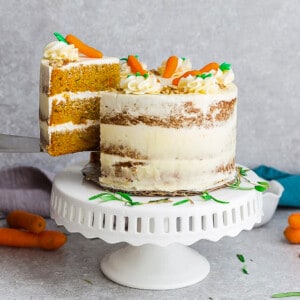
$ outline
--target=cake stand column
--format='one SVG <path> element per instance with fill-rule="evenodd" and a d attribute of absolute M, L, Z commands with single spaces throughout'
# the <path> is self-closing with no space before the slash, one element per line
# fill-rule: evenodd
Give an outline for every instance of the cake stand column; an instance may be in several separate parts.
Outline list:
<path fill-rule="evenodd" d="M 118 250 L 103 257 L 100 264 L 102 272 L 111 280 L 125 286 L 142 289 L 161 290 L 181 288 L 194 284 L 204 279 L 208 274 L 210 270 L 210 266 L 208 261 L 196 251 L 186 246 L 176 243 L 163 247 L 150 244 L 146 244 L 141 246 L 134 246 L 128 245 Z"/>

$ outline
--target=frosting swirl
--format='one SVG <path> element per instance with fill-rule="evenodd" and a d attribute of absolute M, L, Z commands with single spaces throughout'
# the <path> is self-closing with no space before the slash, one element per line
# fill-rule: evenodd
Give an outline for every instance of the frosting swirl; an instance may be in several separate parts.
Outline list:
<path fill-rule="evenodd" d="M 187 93 L 194 93 L 211 94 L 215 93 L 219 90 L 219 86 L 217 81 L 215 77 L 214 76 L 210 76 L 205 78 L 203 78 L 200 76 L 194 76 L 190 75 L 186 77 L 181 79 L 178 84 L 178 88 L 184 92 Z"/>
<path fill-rule="evenodd" d="M 54 60 L 61 60 L 78 61 L 79 57 L 78 50 L 79 49 L 75 48 L 73 44 L 67 44 L 63 42 L 59 41 L 53 41 L 48 44 L 44 49 L 44 51 L 43 55 L 45 59 Z"/>
<path fill-rule="evenodd" d="M 126 78 L 122 78 L 120 84 L 120 88 L 124 90 L 126 94 L 156 94 L 160 93 L 161 89 L 161 86 L 157 79 L 153 74 L 147 72 L 146 76 L 137 75 L 129 74 Z"/>

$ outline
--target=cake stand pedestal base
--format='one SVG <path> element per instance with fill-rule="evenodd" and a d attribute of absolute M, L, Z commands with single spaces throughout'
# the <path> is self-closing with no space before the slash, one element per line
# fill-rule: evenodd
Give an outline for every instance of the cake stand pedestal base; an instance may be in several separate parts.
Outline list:
<path fill-rule="evenodd" d="M 210 270 L 210 266 L 208 261 L 196 251 L 186 246 L 176 243 L 164 247 L 148 244 L 136 247 L 129 245 L 122 248 L 112 253 L 108 254 L 102 259 L 100 264 L 102 272 L 111 280 L 125 286 L 141 289 L 162 290 L 181 288 L 192 285 L 204 279 L 208 274 Z"/>

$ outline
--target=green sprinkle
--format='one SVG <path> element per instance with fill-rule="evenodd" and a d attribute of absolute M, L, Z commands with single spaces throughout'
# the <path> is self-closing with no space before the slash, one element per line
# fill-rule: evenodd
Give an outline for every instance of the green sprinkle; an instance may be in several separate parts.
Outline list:
<path fill-rule="evenodd" d="M 245 263 L 245 259 L 243 255 L 242 254 L 238 254 L 236 255 L 237 257 L 240 261 L 240 262 Z"/>
<path fill-rule="evenodd" d="M 231 68 L 231 64 L 224 62 L 219 66 L 219 68 L 222 72 L 227 71 L 229 71 Z"/>
<path fill-rule="evenodd" d="M 141 76 L 140 72 L 136 72 L 135 75 L 135 76 L 139 77 L 137 76 Z"/>
<path fill-rule="evenodd" d="M 184 204 L 191 201 L 189 200 L 191 199 L 186 199 L 178 201 L 174 203 L 173 202 L 173 206 L 175 206 Z"/>
<path fill-rule="evenodd" d="M 150 74 L 146 73 L 142 76 L 146 79 L 150 76 L 148 75 Z"/>
<path fill-rule="evenodd" d="M 181 57 L 182 61 L 185 61 L 187 59 L 185 57 Z"/>
<path fill-rule="evenodd" d="M 64 43 L 68 44 L 68 43 L 65 39 L 60 33 L 56 32 L 54 32 L 54 34 L 58 41 L 64 42 Z"/>
<path fill-rule="evenodd" d="M 273 298 L 278 298 L 293 297 L 298 297 L 300 296 L 300 292 L 288 292 L 284 293 L 280 293 L 274 294 L 270 297 Z"/>

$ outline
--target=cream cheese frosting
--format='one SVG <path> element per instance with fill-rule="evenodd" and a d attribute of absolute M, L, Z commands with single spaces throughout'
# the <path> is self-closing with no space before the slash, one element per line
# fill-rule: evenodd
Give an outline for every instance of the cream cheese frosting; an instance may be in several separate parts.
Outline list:
<path fill-rule="evenodd" d="M 53 41 L 48 44 L 44 49 L 43 56 L 45 59 L 52 60 L 61 60 L 78 61 L 79 57 L 78 49 L 72 44 L 67 44 L 63 42 L 59 41 Z"/>

